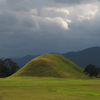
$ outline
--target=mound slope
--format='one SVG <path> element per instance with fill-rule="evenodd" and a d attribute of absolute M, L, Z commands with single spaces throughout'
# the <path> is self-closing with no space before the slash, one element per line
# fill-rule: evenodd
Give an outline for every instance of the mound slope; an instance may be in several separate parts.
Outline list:
<path fill-rule="evenodd" d="M 83 69 L 82 69 L 78 66 L 72 62 L 68 59 L 61 55 L 55 54 L 45 54 L 47 55 L 42 55 L 35 58 L 29 62 L 17 72 L 12 76 L 27 76 L 42 77 L 52 77 L 67 78 L 86 78 L 86 77 L 83 73 Z"/>

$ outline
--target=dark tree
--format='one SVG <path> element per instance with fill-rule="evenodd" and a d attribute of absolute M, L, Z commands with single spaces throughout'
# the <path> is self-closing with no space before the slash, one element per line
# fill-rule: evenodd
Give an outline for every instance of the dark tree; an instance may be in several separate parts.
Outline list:
<path fill-rule="evenodd" d="M 97 76 L 97 78 L 100 78 L 100 69 L 98 68 L 96 68 Z"/>
<path fill-rule="evenodd" d="M 19 68 L 19 66 L 17 65 L 18 64 L 14 62 L 10 59 L 8 58 L 4 60 L 5 63 L 8 71 L 7 72 L 8 76 L 9 76 L 16 72 Z"/>
<path fill-rule="evenodd" d="M 7 75 L 7 68 L 5 62 L 0 59 L 0 77 L 6 77 Z"/>
<path fill-rule="evenodd" d="M 99 69 L 95 67 L 95 65 L 90 64 L 86 66 L 83 72 L 86 74 L 89 74 L 89 77 L 91 77 L 91 80 L 93 76 L 97 76 L 98 74 Z"/>
<path fill-rule="evenodd" d="M 10 59 L 5 59 L 3 62 L 0 58 L 0 77 L 6 77 L 11 75 L 16 72 L 19 68 L 19 65 L 18 67 L 17 63 L 14 62 Z"/>

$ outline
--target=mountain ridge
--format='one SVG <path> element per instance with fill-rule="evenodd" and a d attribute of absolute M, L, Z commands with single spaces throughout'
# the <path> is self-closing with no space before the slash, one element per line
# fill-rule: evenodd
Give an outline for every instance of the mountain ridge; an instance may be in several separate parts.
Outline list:
<path fill-rule="evenodd" d="M 62 55 L 67 58 L 71 60 L 73 62 L 79 66 L 84 69 L 86 65 L 87 66 L 89 64 L 94 64 L 95 66 L 100 68 L 100 47 L 98 46 L 94 46 L 96 47 L 92 47 L 84 49 L 80 51 L 75 52 L 73 51 L 61 54 Z M 13 59 L 12 60 L 18 64 L 20 68 L 22 67 L 31 60 L 40 55 L 27 55 L 21 58 Z"/>
<path fill-rule="evenodd" d="M 79 66 L 84 69 L 86 65 L 91 64 L 93 64 L 97 66 L 95 67 L 100 67 L 100 62 L 99 64 L 100 60 L 100 47 L 96 46 L 94 47 L 87 48 L 77 52 L 70 52 L 63 54 L 62 55 L 69 59 Z"/>

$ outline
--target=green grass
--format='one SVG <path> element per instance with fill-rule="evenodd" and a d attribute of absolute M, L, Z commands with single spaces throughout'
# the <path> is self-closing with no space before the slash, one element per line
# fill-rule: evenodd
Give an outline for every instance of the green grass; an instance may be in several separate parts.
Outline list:
<path fill-rule="evenodd" d="M 40 77 L 42 78 L 38 77 L 10 77 L 8 78 L 1 78 L 0 81 L 0 100 L 100 100 L 100 79 L 76 79 L 60 78 Z"/>
<path fill-rule="evenodd" d="M 7 78 L 0 78 L 0 100 L 100 100 L 100 79 L 95 79 L 97 78 L 91 79 L 89 79 L 88 76 L 84 75 L 83 73 L 83 69 L 82 69 L 78 66 L 72 62 L 61 55 L 53 54 L 48 54 L 46 55 L 42 55 L 32 60 L 28 63 L 22 68 L 17 72 L 11 76 Z"/>
<path fill-rule="evenodd" d="M 54 77 L 58 78 L 56 77 L 63 78 L 87 78 L 87 76 L 83 74 L 83 69 L 82 69 L 78 66 L 72 62 L 68 59 L 61 55 L 55 54 L 45 54 L 47 55 L 42 55 L 32 60 L 28 63 L 26 65 L 13 75 L 12 75 L 13 77 L 24 76 L 28 76 L 43 77 Z"/>

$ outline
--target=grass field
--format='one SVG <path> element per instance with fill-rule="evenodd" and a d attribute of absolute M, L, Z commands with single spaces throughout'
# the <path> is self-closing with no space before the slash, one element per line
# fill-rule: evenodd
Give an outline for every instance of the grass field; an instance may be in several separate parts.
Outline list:
<path fill-rule="evenodd" d="M 0 78 L 0 100 L 100 100 L 100 79 L 77 79 L 59 78 L 54 78 L 32 77 L 10 77 L 8 78 Z"/>
<path fill-rule="evenodd" d="M 66 58 L 61 55 L 53 54 L 46 54 L 48 55 L 43 55 L 36 58 L 32 60 L 28 63 L 22 68 L 17 72 L 11 76 L 7 78 L 0 78 L 0 100 L 100 100 L 100 79 L 95 79 L 97 78 L 91 79 L 90 79 L 84 74 L 83 73 L 83 69 L 82 69 L 78 66 Z"/>

